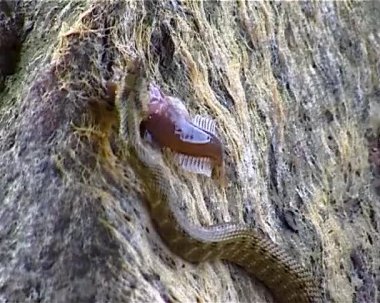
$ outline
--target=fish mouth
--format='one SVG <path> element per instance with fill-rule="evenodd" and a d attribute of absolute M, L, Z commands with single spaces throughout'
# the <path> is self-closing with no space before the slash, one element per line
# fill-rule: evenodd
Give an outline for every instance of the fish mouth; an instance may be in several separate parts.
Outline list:
<path fill-rule="evenodd" d="M 162 101 L 165 97 L 162 93 L 159 87 L 155 83 L 151 82 L 149 85 L 150 102 L 155 101 Z"/>

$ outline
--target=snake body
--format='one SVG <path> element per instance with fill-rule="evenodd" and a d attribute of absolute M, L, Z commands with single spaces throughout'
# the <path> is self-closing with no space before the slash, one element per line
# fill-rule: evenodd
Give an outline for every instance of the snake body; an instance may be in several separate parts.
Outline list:
<path fill-rule="evenodd" d="M 117 92 L 116 101 L 120 119 L 120 135 L 123 140 L 127 140 L 131 156 L 131 161 L 146 186 L 151 216 L 161 237 L 171 251 L 186 260 L 192 262 L 201 262 L 209 260 L 222 259 L 238 264 L 265 284 L 271 291 L 278 302 L 296 302 L 300 303 L 322 302 L 321 293 L 311 273 L 289 255 L 286 251 L 251 228 L 241 224 L 229 223 L 212 225 L 205 227 L 192 224 L 183 214 L 176 205 L 181 196 L 175 189 L 171 171 L 165 164 L 160 151 L 154 149 L 141 139 L 140 132 L 140 123 L 144 119 L 147 108 L 147 97 L 144 93 L 147 85 L 138 68 L 134 67 L 124 77 Z"/>

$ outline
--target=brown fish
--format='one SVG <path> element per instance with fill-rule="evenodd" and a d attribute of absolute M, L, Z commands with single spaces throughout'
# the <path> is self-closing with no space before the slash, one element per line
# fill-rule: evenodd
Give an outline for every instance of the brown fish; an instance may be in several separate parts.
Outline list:
<path fill-rule="evenodd" d="M 156 84 L 150 84 L 149 89 L 150 102 L 148 108 L 148 116 L 142 123 L 143 128 L 157 145 L 168 148 L 175 152 L 177 160 L 183 169 L 196 173 L 211 176 L 212 168 L 216 166 L 223 167 L 223 146 L 216 134 L 216 126 L 214 120 L 208 117 L 204 117 L 197 115 L 191 119 L 184 105 L 179 99 L 164 95 Z"/>

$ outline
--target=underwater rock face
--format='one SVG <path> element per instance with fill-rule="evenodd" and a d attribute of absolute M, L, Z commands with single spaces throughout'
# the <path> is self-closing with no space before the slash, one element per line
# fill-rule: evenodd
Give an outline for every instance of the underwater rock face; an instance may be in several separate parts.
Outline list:
<path fill-rule="evenodd" d="M 113 101 L 114 92 L 107 90 L 106 81 L 117 80 L 130 60 L 139 56 L 145 65 L 147 74 L 159 84 L 167 94 L 181 99 L 191 114 L 206 114 L 216 120 L 225 149 L 227 186 L 223 189 L 211 179 L 184 172 L 171 163 L 169 153 L 165 158 L 178 186 L 178 205 L 192 222 L 205 225 L 230 221 L 250 224 L 283 247 L 313 273 L 322 289 L 325 302 L 375 302 L 379 294 L 379 219 L 378 160 L 380 121 L 377 117 L 380 86 L 380 57 L 379 8 L 377 2 L 263 3 L 253 2 L 197 2 L 165 1 L 155 4 L 149 1 L 128 3 L 44 1 L 12 2 L 0 1 L 0 301 L 41 302 L 149 302 L 273 302 L 272 294 L 252 276 L 236 265 L 220 261 L 191 264 L 170 252 L 156 232 L 145 203 L 144 180 L 132 169 L 135 159 L 118 136 L 119 120 Z M 22 24 L 28 24 L 28 35 L 23 34 Z M 4 78 L 10 76 L 4 91 Z"/>

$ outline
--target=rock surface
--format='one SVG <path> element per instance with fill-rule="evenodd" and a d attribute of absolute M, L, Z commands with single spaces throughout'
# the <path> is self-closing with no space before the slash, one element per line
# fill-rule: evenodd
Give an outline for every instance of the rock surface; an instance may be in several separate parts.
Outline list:
<path fill-rule="evenodd" d="M 326 302 L 377 302 L 379 295 L 379 218 L 380 212 L 379 191 L 375 191 L 380 163 L 377 151 L 379 134 L 380 58 L 379 5 L 375 2 L 268 3 L 248 2 L 186 2 L 173 0 L 156 4 L 152 1 L 130 3 L 46 1 L 17 2 L 17 14 L 22 13 L 23 22 L 12 30 L 16 37 L 23 37 L 20 59 L 7 75 L 0 97 L 0 302 L 273 302 L 272 296 L 259 282 L 235 265 L 217 261 L 203 264 L 189 264 L 171 253 L 158 236 L 150 220 L 141 185 L 118 138 L 118 117 L 104 83 L 116 78 L 132 58 L 141 57 L 149 68 L 148 73 L 169 94 L 182 98 L 191 113 L 208 114 L 215 118 L 226 149 L 227 187 L 223 190 L 212 180 L 178 171 L 178 177 L 183 180 L 181 205 L 190 219 L 201 224 L 228 221 L 241 221 L 260 229 L 314 272 L 323 290 Z M 4 61 L 0 46 L 0 69 Z"/>

